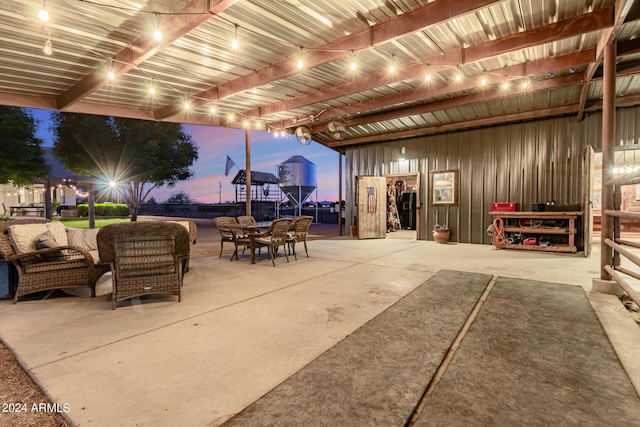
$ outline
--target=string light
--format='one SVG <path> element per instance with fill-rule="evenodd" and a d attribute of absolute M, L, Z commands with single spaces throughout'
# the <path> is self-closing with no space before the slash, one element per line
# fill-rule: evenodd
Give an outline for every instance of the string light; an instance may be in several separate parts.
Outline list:
<path fill-rule="evenodd" d="M 109 66 L 108 79 L 110 80 L 114 80 L 115 78 L 115 74 L 113 70 L 113 61 L 110 57 L 109 62 Z"/>
<path fill-rule="evenodd" d="M 160 41 L 162 38 L 162 34 L 160 30 L 159 25 L 158 15 L 156 13 L 156 28 L 154 32 L 154 38 L 156 41 Z"/>
<path fill-rule="evenodd" d="M 297 65 L 298 69 L 302 69 L 304 65 L 304 63 L 302 57 L 303 53 L 303 49 L 304 48 L 300 47 L 299 60 L 298 58 Z"/>
<path fill-rule="evenodd" d="M 232 49 L 237 50 L 239 47 L 239 43 L 238 39 L 237 34 L 238 25 L 236 23 L 234 26 L 234 37 L 231 44 Z"/>
<path fill-rule="evenodd" d="M 41 21 L 48 22 L 50 18 L 46 6 L 46 0 L 44 0 L 38 15 Z M 160 30 L 160 21 L 158 13 L 154 13 L 156 20 L 156 28 L 154 32 L 154 39 L 158 41 L 162 40 L 162 34 Z M 50 33 L 43 47 L 43 53 L 48 56 L 52 55 L 53 51 Z M 234 24 L 234 32 L 231 47 L 235 50 L 239 48 L 238 31 L 239 24 Z M 304 52 L 304 47 L 300 46 L 297 64 L 297 69 L 304 69 L 304 64 L 303 58 Z M 117 77 L 113 67 L 113 59 L 109 58 L 109 69 L 107 76 L 109 80 L 113 80 Z M 351 56 L 349 66 L 351 71 L 355 71 L 358 67 L 355 53 L 351 49 Z M 395 57 L 394 53 L 391 57 L 391 62 L 389 66 L 389 72 L 394 74 L 397 70 Z M 433 76 L 428 63 L 425 75 L 425 80 L 431 83 Z M 526 90 L 531 88 L 531 80 L 524 80 L 520 85 L 522 89 Z M 153 78 L 151 83 L 148 89 L 149 95 L 156 95 L 156 90 Z M 458 65 L 454 81 L 461 82 L 463 75 Z M 516 82 L 504 82 L 501 87 L 506 90 L 512 84 L 516 85 Z M 480 86 L 485 87 L 488 83 L 488 79 L 484 76 L 480 81 Z M 286 135 L 285 131 L 275 130 L 275 136 L 277 137 Z M 215 114 L 217 110 L 215 106 L 211 105 L 209 109 L 211 114 Z M 228 114 L 228 121 L 232 123 L 235 119 L 234 114 Z M 189 110 L 192 105 L 188 102 L 184 102 L 184 109 Z M 568 73 L 576 73 L 576 68 L 571 66 Z M 253 125 L 257 127 L 264 124 L 256 121 Z M 246 127 L 251 123 L 245 120 L 242 125 Z M 547 77 L 553 77 L 555 73 L 549 72 Z M 225 69 L 229 68 L 226 63 Z"/>
<path fill-rule="evenodd" d="M 45 42 L 43 48 L 44 55 L 51 56 L 53 52 L 52 43 L 49 36 L 47 40 Z"/>
<path fill-rule="evenodd" d="M 38 16 L 40 20 L 44 22 L 48 22 L 50 18 L 49 15 L 49 14 L 46 8 L 46 0 L 44 0 L 42 8 L 39 11 Z"/>
<path fill-rule="evenodd" d="M 245 128 L 249 127 L 249 122 L 248 120 L 244 120 L 243 123 L 243 127 Z"/>

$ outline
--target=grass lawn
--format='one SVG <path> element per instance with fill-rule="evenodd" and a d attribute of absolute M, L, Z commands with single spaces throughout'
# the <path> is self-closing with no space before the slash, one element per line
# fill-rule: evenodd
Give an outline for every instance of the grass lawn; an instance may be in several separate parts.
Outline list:
<path fill-rule="evenodd" d="M 65 226 L 70 228 L 87 229 L 89 228 L 89 218 L 75 219 L 66 219 L 56 218 L 53 220 L 62 222 Z M 126 222 L 130 222 L 130 218 L 96 218 L 95 223 L 95 228 L 101 228 L 107 225 L 112 224 Z"/>

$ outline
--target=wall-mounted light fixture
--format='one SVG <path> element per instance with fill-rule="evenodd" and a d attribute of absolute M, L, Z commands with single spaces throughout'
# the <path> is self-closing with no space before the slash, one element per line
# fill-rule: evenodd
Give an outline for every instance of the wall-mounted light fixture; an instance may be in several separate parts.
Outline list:
<path fill-rule="evenodd" d="M 406 154 L 405 146 L 402 146 L 400 156 L 398 160 L 402 162 L 406 161 L 405 153 Z"/>

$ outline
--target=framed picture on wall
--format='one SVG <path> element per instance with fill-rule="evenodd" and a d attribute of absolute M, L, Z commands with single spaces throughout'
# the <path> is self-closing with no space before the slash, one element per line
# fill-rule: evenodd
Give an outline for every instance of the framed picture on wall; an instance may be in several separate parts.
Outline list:
<path fill-rule="evenodd" d="M 457 204 L 458 170 L 450 170 L 432 171 L 430 183 L 431 192 L 430 205 L 438 205 L 449 206 Z"/>

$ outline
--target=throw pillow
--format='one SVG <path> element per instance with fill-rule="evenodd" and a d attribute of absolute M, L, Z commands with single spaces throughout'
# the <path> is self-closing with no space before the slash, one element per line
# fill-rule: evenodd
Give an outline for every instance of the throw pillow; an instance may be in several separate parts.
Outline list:
<path fill-rule="evenodd" d="M 36 249 L 45 249 L 59 247 L 61 246 L 57 241 L 51 231 L 46 231 L 48 232 L 43 233 L 36 237 Z M 63 255 L 61 251 L 53 251 L 42 255 L 45 260 L 55 260 L 59 258 Z"/>

